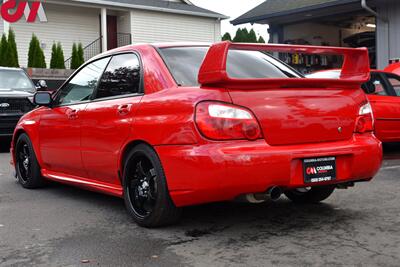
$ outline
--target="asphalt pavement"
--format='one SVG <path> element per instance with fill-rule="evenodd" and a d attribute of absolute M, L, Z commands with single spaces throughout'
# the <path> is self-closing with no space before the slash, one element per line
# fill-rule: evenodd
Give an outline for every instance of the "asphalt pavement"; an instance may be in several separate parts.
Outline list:
<path fill-rule="evenodd" d="M 63 185 L 53 184 L 38 190 L 24 190 L 12 176 L 7 140 L 1 140 L 0 153 L 0 266 L 198 266 L 385 266 L 400 266 L 400 145 L 392 145 L 385 148 L 385 162 L 379 174 L 372 182 L 357 184 L 355 188 L 336 191 L 331 198 L 319 205 L 295 205 L 283 197 L 278 201 L 258 205 L 235 203 L 222 203 L 186 208 L 181 222 L 175 226 L 151 230 L 138 227 L 128 216 L 120 199 Z"/>

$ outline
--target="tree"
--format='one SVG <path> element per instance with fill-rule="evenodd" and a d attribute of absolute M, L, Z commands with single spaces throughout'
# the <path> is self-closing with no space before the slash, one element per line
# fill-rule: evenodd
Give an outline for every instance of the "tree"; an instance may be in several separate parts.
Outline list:
<path fill-rule="evenodd" d="M 36 44 L 37 37 L 34 35 L 33 34 L 29 45 L 28 56 L 28 67 L 32 67 L 32 66 L 34 62 L 34 56 L 36 52 L 36 48 L 37 42 Z"/>
<path fill-rule="evenodd" d="M 235 38 L 234 36 L 233 42 L 243 42 L 244 39 L 243 32 L 242 28 L 239 28 L 236 33 Z"/>
<path fill-rule="evenodd" d="M 84 50 L 81 42 L 80 44 L 79 42 L 78 47 L 78 51 L 77 49 L 78 57 L 78 61 L 80 67 L 83 63 L 84 65 L 85 60 L 84 59 Z"/>
<path fill-rule="evenodd" d="M 62 48 L 61 43 L 54 43 L 52 47 L 52 55 L 50 64 L 50 68 L 53 69 L 65 69 L 65 63 L 64 54 Z"/>
<path fill-rule="evenodd" d="M 57 67 L 57 58 L 58 56 L 57 51 L 57 47 L 56 43 L 53 43 L 52 48 L 51 58 L 50 63 L 50 69 L 56 69 Z"/>
<path fill-rule="evenodd" d="M 61 44 L 60 41 L 57 45 L 56 49 L 58 57 L 57 55 L 57 68 L 60 69 L 65 69 L 65 59 L 63 49 Z"/>
<path fill-rule="evenodd" d="M 74 43 L 72 48 L 71 65 L 71 69 L 75 69 L 79 68 L 80 64 L 79 66 L 78 55 L 78 49 L 76 43 Z"/>
<path fill-rule="evenodd" d="M 232 41 L 232 37 L 231 37 L 230 33 L 227 32 L 223 35 L 222 40 L 223 41 Z"/>
<path fill-rule="evenodd" d="M 11 66 L 9 67 L 19 67 L 19 64 L 17 47 L 15 37 L 16 39 L 14 31 L 10 28 L 9 30 L 8 37 L 8 41 L 10 60 Z"/>
<path fill-rule="evenodd" d="M 6 35 L 4 34 L 3 33 L 0 43 L 0 66 L 6 67 L 10 67 L 11 63 L 10 57 L 9 54 L 9 46 Z"/>
<path fill-rule="evenodd" d="M 249 31 L 248 32 L 247 28 L 239 28 L 236 33 L 235 37 L 233 38 L 233 42 L 255 43 L 265 43 L 265 40 L 260 36 L 257 40 L 257 35 L 253 28 Z"/>
<path fill-rule="evenodd" d="M 33 68 L 46 68 L 46 65 L 44 53 L 40 45 L 40 42 L 38 38 L 33 34 L 30 42 L 28 54 L 28 67 Z"/>
<path fill-rule="evenodd" d="M 254 29 L 251 29 L 248 34 L 247 39 L 248 42 L 252 43 L 256 43 L 258 42 L 256 33 L 255 33 Z"/>

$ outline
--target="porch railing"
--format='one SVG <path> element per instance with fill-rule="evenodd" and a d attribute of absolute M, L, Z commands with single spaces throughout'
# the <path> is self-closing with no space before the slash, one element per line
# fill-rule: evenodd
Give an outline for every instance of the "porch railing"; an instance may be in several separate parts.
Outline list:
<path fill-rule="evenodd" d="M 101 53 L 102 49 L 102 38 L 100 35 L 100 37 L 84 47 L 83 49 L 84 51 L 84 60 L 86 61 L 95 56 Z M 120 47 L 124 46 L 129 45 L 132 43 L 132 38 L 131 34 L 127 33 L 117 33 L 117 46 Z M 70 70 L 71 66 L 72 56 L 65 61 L 65 67 Z"/>
<path fill-rule="evenodd" d="M 127 46 L 125 45 L 130 45 L 132 42 L 131 34 L 127 33 L 117 33 L 117 43 L 118 47 Z"/>
<path fill-rule="evenodd" d="M 89 44 L 83 48 L 84 54 L 84 60 L 86 61 L 95 56 L 101 53 L 101 42 L 102 38 L 100 35 L 100 37 Z M 65 63 L 65 67 L 68 69 L 72 68 L 71 67 L 72 56 L 66 60 Z"/>

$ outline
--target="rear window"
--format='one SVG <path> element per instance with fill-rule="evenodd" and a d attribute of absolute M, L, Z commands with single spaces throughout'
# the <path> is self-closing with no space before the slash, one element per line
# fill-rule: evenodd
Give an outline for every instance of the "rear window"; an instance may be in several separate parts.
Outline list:
<path fill-rule="evenodd" d="M 258 51 L 230 50 L 228 54 L 227 67 L 228 75 L 232 78 L 250 79 L 255 78 L 299 78 L 302 76 L 293 69 L 280 61 L 265 53 Z M 198 76 L 199 70 L 208 50 L 208 47 L 176 47 L 174 48 L 164 48 L 160 50 L 166 64 L 177 82 L 181 86 L 198 86 Z"/>

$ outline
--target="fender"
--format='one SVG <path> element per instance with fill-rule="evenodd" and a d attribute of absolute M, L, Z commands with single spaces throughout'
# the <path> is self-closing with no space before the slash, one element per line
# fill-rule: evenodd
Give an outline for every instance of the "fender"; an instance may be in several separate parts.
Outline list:
<path fill-rule="evenodd" d="M 42 159 L 39 146 L 40 142 L 38 132 L 39 134 L 40 118 L 42 107 L 33 111 L 22 116 L 14 132 L 14 136 L 13 140 L 12 145 L 14 151 L 13 156 L 14 164 L 15 162 L 15 149 L 14 144 L 18 141 L 14 138 L 20 135 L 18 133 L 22 132 L 26 133 L 29 137 L 32 143 L 33 149 L 35 153 L 37 159 L 40 166 L 42 166 Z"/>

